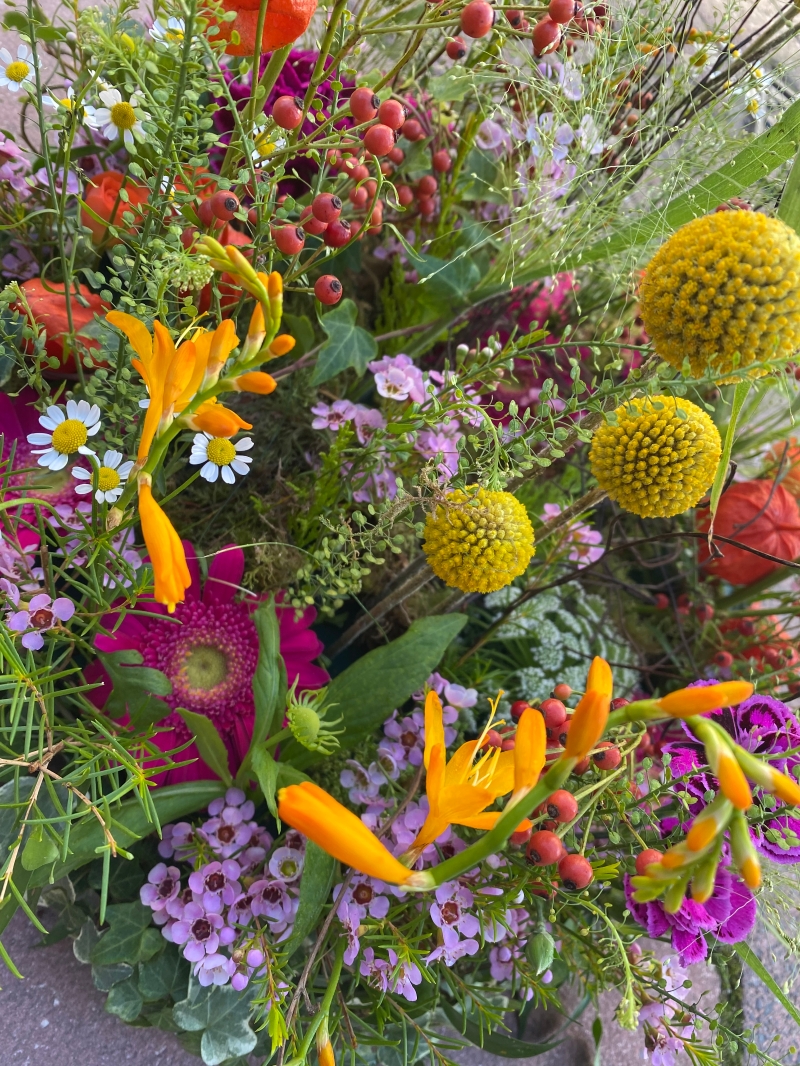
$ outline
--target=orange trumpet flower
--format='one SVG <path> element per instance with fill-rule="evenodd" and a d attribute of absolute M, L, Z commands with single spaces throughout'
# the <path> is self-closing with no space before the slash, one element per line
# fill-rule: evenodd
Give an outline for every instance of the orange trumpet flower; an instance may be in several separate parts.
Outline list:
<path fill-rule="evenodd" d="M 565 747 L 565 757 L 579 761 L 588 756 L 604 733 L 608 718 L 613 687 L 613 680 L 610 665 L 603 659 L 595 656 L 590 667 L 587 679 L 587 689 L 573 713 Z"/>
<path fill-rule="evenodd" d="M 177 603 L 184 601 L 186 589 L 191 585 L 191 579 L 182 542 L 164 511 L 153 498 L 151 485 L 148 480 L 140 480 L 138 488 L 140 520 L 143 535 L 154 573 L 154 593 L 156 601 L 167 606 L 169 613 L 173 613 Z"/>
<path fill-rule="evenodd" d="M 707 686 L 679 689 L 653 702 L 668 716 L 684 719 L 724 707 L 737 705 L 751 696 L 755 687 L 749 682 L 735 680 Z"/>
<path fill-rule="evenodd" d="M 427 887 L 430 880 L 425 873 L 412 871 L 401 863 L 365 825 L 359 818 L 310 780 L 278 790 L 278 815 L 280 819 L 312 840 L 336 859 L 368 875 L 389 883 L 414 887 Z"/>

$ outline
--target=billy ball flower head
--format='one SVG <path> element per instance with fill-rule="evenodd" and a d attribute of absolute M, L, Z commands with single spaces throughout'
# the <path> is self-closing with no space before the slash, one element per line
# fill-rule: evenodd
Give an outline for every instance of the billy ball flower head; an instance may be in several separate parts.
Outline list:
<path fill-rule="evenodd" d="M 123 454 L 114 450 L 108 450 L 104 455 L 102 464 L 96 470 L 88 470 L 82 467 L 75 467 L 72 472 L 74 477 L 81 482 L 75 489 L 76 493 L 83 495 L 93 492 L 97 503 L 115 503 L 123 491 L 124 484 L 134 465 L 134 461 L 122 462 Z"/>
<path fill-rule="evenodd" d="M 681 227 L 657 252 L 647 267 L 640 293 L 641 318 L 658 355 L 679 370 L 687 357 L 693 374 L 698 377 L 707 372 L 727 375 L 754 362 L 790 357 L 800 343 L 800 238 L 783 222 L 754 211 L 721 211 L 696 219 Z"/>
<path fill-rule="evenodd" d="M 129 150 L 135 149 L 135 140 L 145 140 L 145 134 L 141 122 L 150 118 L 149 114 L 140 109 L 138 96 L 134 93 L 127 102 L 123 100 L 119 90 L 112 88 L 100 92 L 99 97 L 104 106 L 99 108 L 85 106 L 84 111 L 87 124 L 93 129 L 102 129 L 103 135 L 111 141 L 121 137 Z"/>
<path fill-rule="evenodd" d="M 18 92 L 23 83 L 31 79 L 35 73 L 36 63 L 33 54 L 24 44 L 20 44 L 17 48 L 15 59 L 6 48 L 0 48 L 0 86 L 6 88 L 11 92 Z"/>
<path fill-rule="evenodd" d="M 84 400 L 76 401 L 68 400 L 66 406 L 66 415 L 62 408 L 55 406 L 48 407 L 45 415 L 39 417 L 39 423 L 47 432 L 38 432 L 27 435 L 28 442 L 36 446 L 32 453 L 39 455 L 38 464 L 55 471 L 63 469 L 67 464 L 70 456 L 75 454 L 94 455 L 94 451 L 87 446 L 88 437 L 95 435 L 101 428 L 99 407 Z"/>
<path fill-rule="evenodd" d="M 486 593 L 501 589 L 525 571 L 535 551 L 534 532 L 525 508 L 510 493 L 471 488 L 452 491 L 427 519 L 423 547 L 432 571 L 449 586 L 468 592 Z"/>
<path fill-rule="evenodd" d="M 630 401 L 616 410 L 614 422 L 605 423 L 594 435 L 590 453 L 591 469 L 601 488 L 625 510 L 643 517 L 668 517 L 683 513 L 696 504 L 712 484 L 721 453 L 721 443 L 719 433 L 707 413 L 686 399 L 661 395 Z"/>
<path fill-rule="evenodd" d="M 207 433 L 197 433 L 195 437 L 189 461 L 191 465 L 202 465 L 200 472 L 201 476 L 211 483 L 215 483 L 220 475 L 227 484 L 235 483 L 235 474 L 242 476 L 248 473 L 252 457 L 239 454 L 253 447 L 252 438 L 246 437 L 234 443 L 225 437 L 213 437 Z"/>

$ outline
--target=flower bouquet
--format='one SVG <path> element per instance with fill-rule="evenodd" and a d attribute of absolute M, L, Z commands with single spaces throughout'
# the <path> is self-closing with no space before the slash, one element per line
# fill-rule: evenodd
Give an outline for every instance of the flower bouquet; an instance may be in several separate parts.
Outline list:
<path fill-rule="evenodd" d="M 487 0 L 171 0 L 143 14 L 124 0 L 48 17 L 32 0 L 3 18 L 14 47 L 0 49 L 0 91 L 18 106 L 0 144 L 0 643 L 0 937 L 18 911 L 51 942 L 67 937 L 120 1021 L 170 1032 L 209 1066 L 457 1063 L 465 1046 L 513 1059 L 545 1054 L 610 991 L 652 1065 L 777 1062 L 781 1048 L 751 1029 L 735 995 L 713 1004 L 691 997 L 687 966 L 709 959 L 730 991 L 748 966 L 797 1022 L 800 1012 L 747 940 L 760 919 L 790 952 L 800 846 L 800 658 L 795 647 L 800 532 L 796 353 L 800 343 L 800 103 L 791 103 L 799 9 L 714 10 L 705 22 L 685 3 L 508 5 Z M 593 1022 L 598 1063 L 614 1040 Z M 11 980 L 25 970 L 0 942 Z"/>

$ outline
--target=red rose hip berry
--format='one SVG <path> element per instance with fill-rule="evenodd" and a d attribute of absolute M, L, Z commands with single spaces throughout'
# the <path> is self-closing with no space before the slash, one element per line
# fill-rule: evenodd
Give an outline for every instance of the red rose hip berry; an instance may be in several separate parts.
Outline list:
<path fill-rule="evenodd" d="M 521 29 L 524 21 L 524 17 L 521 11 L 514 9 L 507 9 L 504 13 L 509 24 L 515 29 Z"/>
<path fill-rule="evenodd" d="M 380 104 L 378 114 L 378 121 L 393 130 L 400 130 L 406 121 L 407 115 L 406 109 L 402 103 L 395 99 L 389 99 Z"/>
<path fill-rule="evenodd" d="M 328 305 L 336 304 L 341 299 L 342 293 L 342 285 L 337 277 L 330 275 L 323 275 L 317 279 L 314 285 L 314 293 L 317 299 L 322 303 Z"/>
<path fill-rule="evenodd" d="M 618 748 L 610 742 L 606 741 L 598 745 L 599 750 L 591 757 L 598 768 L 602 770 L 612 770 L 619 766 L 621 759 L 621 754 Z"/>
<path fill-rule="evenodd" d="M 424 199 L 432 197 L 437 192 L 438 186 L 436 178 L 432 175 L 426 173 L 419 181 L 417 185 L 417 198 Z"/>
<path fill-rule="evenodd" d="M 327 224 L 318 219 L 313 215 L 311 205 L 302 208 L 300 219 L 300 224 L 308 234 L 318 236 L 325 232 Z"/>
<path fill-rule="evenodd" d="M 568 854 L 561 859 L 558 864 L 558 871 L 564 888 L 570 891 L 579 891 L 587 887 L 592 881 L 594 876 L 592 866 L 584 856 L 576 854 Z"/>
<path fill-rule="evenodd" d="M 424 139 L 425 133 L 421 124 L 417 119 L 411 118 L 406 121 L 400 131 L 403 136 L 409 141 L 414 142 Z"/>
<path fill-rule="evenodd" d="M 311 210 L 315 218 L 322 222 L 329 224 L 339 218 L 342 208 L 342 201 L 338 196 L 328 193 L 321 193 L 316 196 L 313 201 L 311 206 Z"/>
<path fill-rule="evenodd" d="M 402 207 L 406 207 L 412 203 L 414 199 L 414 193 L 412 188 L 407 185 L 399 185 L 397 188 L 397 194 L 398 202 Z"/>
<path fill-rule="evenodd" d="M 323 236 L 323 241 L 327 246 L 335 248 L 343 247 L 350 240 L 351 234 L 351 227 L 349 221 L 342 219 L 337 219 L 328 225 Z"/>
<path fill-rule="evenodd" d="M 516 700 L 511 705 L 510 711 L 511 715 L 514 720 L 519 720 L 524 712 L 530 705 L 528 701 L 524 700 Z"/>
<path fill-rule="evenodd" d="M 553 698 L 563 701 L 569 698 L 572 693 L 571 687 L 565 683 L 559 683 L 554 688 L 552 694 Z"/>
<path fill-rule="evenodd" d="M 405 158 L 405 152 L 400 148 L 396 146 L 388 153 L 388 159 L 393 163 L 397 165 L 401 164 Z"/>
<path fill-rule="evenodd" d="M 496 13 L 494 8 L 485 0 L 471 0 L 461 12 L 460 21 L 462 31 L 468 36 L 474 39 L 482 38 L 490 32 L 494 24 Z"/>
<path fill-rule="evenodd" d="M 637 856 L 635 863 L 636 874 L 640 876 L 646 875 L 647 867 L 654 863 L 660 863 L 662 858 L 662 853 L 655 849 L 646 849 Z"/>
<path fill-rule="evenodd" d="M 548 11 L 549 16 L 552 21 L 557 23 L 564 24 L 569 22 L 576 16 L 576 5 L 574 0 L 550 0 Z"/>
<path fill-rule="evenodd" d="M 561 840 L 556 834 L 548 830 L 539 830 L 531 836 L 526 851 L 526 859 L 530 864 L 538 866 L 545 866 L 554 864 L 564 857 L 565 849 Z"/>
<path fill-rule="evenodd" d="M 285 225 L 272 228 L 272 236 L 278 249 L 285 254 L 290 255 L 296 255 L 303 249 L 305 240 L 305 234 L 301 226 Z"/>
<path fill-rule="evenodd" d="M 555 729 L 563 724 L 567 718 L 566 708 L 561 700 L 553 698 L 549 698 L 542 701 L 540 705 L 540 709 L 544 717 L 546 726 L 550 729 Z"/>
<path fill-rule="evenodd" d="M 354 90 L 349 101 L 350 112 L 359 124 L 372 120 L 376 116 L 380 103 L 379 97 L 369 87 L 361 87 Z"/>
<path fill-rule="evenodd" d="M 450 170 L 452 164 L 452 160 L 449 153 L 445 148 L 434 153 L 432 157 L 432 164 L 434 171 L 441 173 L 445 173 Z"/>
<path fill-rule="evenodd" d="M 578 803 L 574 796 L 563 788 L 552 793 L 545 803 L 545 809 L 549 817 L 560 823 L 567 823 L 573 820 L 578 814 Z"/>
<path fill-rule="evenodd" d="M 467 54 L 467 46 L 461 37 L 455 37 L 447 42 L 446 49 L 447 56 L 452 60 L 457 61 L 463 59 Z"/>
<path fill-rule="evenodd" d="M 538 57 L 556 50 L 561 40 L 561 27 L 547 16 L 535 25 L 532 34 L 532 39 L 534 55 Z"/>
<path fill-rule="evenodd" d="M 209 202 L 214 215 L 219 219 L 226 222 L 231 221 L 241 206 L 238 198 L 233 192 L 224 190 L 219 190 L 210 198 Z"/>
<path fill-rule="evenodd" d="M 387 155 L 395 145 L 395 131 L 385 124 L 379 123 L 368 128 L 364 135 L 364 144 L 365 148 L 376 156 L 383 156 Z"/>
<path fill-rule="evenodd" d="M 299 98 L 286 95 L 278 98 L 275 102 L 272 109 L 272 118 L 279 127 L 285 130 L 294 130 L 300 126 L 303 116 L 303 102 Z"/>

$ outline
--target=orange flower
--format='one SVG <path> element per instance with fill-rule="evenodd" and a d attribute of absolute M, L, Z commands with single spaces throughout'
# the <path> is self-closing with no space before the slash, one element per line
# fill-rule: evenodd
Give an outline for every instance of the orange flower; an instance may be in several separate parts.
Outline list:
<path fill-rule="evenodd" d="M 139 494 L 139 509 L 142 532 L 154 572 L 155 600 L 167 606 L 169 613 L 173 613 L 177 603 L 184 601 L 186 589 L 191 585 L 191 579 L 182 542 L 164 511 L 153 498 L 151 484 L 146 480 L 140 480 L 138 488 Z"/>
<path fill-rule="evenodd" d="M 45 281 L 37 277 L 23 282 L 20 287 L 24 295 L 36 324 L 45 330 L 45 350 L 48 356 L 58 359 L 61 364 L 59 370 L 69 374 L 77 371 L 74 349 L 64 358 L 64 339 L 69 330 L 64 282 Z M 74 283 L 71 288 L 70 304 L 73 329 L 81 347 L 90 350 L 100 348 L 100 342 L 88 332 L 82 332 L 94 322 L 95 315 L 104 312 L 109 306 L 85 285 Z M 105 362 L 96 361 L 95 366 L 108 366 Z M 78 292 L 83 302 L 78 302 Z M 17 310 L 23 310 L 18 303 Z"/>
<path fill-rule="evenodd" d="M 112 170 L 103 172 L 88 180 L 84 196 L 85 207 L 81 209 L 81 224 L 91 230 L 93 243 L 101 243 L 109 237 L 108 226 L 113 226 L 125 233 L 133 233 L 142 217 L 141 207 L 149 200 L 150 191 L 147 186 L 141 185 L 129 177 L 117 171 Z M 122 218 L 126 213 L 131 213 L 137 220 L 129 226 Z M 123 189 L 127 195 L 127 200 L 122 200 L 120 195 Z M 119 238 L 114 238 L 110 243 L 119 243 Z"/>
<path fill-rule="evenodd" d="M 339 861 L 368 875 L 393 884 L 408 885 L 421 884 L 427 880 L 424 875 L 416 873 L 399 862 L 358 817 L 310 780 L 278 790 L 278 815 L 280 819 L 309 838 Z"/>
<path fill-rule="evenodd" d="M 528 707 L 519 719 L 515 736 L 514 759 L 514 792 L 510 800 L 511 804 L 524 797 L 537 783 L 545 763 L 547 739 L 544 717 L 538 710 Z"/>
<path fill-rule="evenodd" d="M 265 395 L 271 394 L 277 387 L 277 382 L 270 374 L 259 371 L 255 371 L 240 375 L 232 381 L 236 391 L 242 392 L 248 392 Z"/>
<path fill-rule="evenodd" d="M 595 656 L 590 667 L 587 679 L 587 690 L 579 702 L 572 716 L 565 746 L 565 757 L 579 761 L 587 757 L 602 736 L 608 719 L 613 683 L 611 668 L 605 660 Z"/>
<path fill-rule="evenodd" d="M 221 437 L 230 438 L 242 429 L 251 429 L 253 425 L 246 422 L 237 414 L 213 399 L 202 404 L 194 414 L 185 418 L 186 424 L 191 428 L 209 433 L 213 437 Z"/>
<path fill-rule="evenodd" d="M 753 781 L 767 791 L 775 795 L 785 803 L 791 806 L 800 807 L 800 784 L 795 780 L 769 764 L 763 762 L 755 756 L 739 746 L 735 744 L 733 751 L 735 758 L 746 775 Z"/>
<path fill-rule="evenodd" d="M 281 48 L 296 41 L 306 30 L 317 7 L 317 0 L 271 0 L 264 25 L 260 49 L 261 53 Z M 256 34 L 258 25 L 259 3 L 254 0 L 223 0 L 223 10 L 236 12 L 236 19 L 232 22 L 218 22 L 219 34 L 214 40 L 224 39 L 229 42 L 225 50 L 228 55 L 253 57 L 256 46 Z M 234 31 L 238 34 L 239 41 L 236 45 L 230 41 Z"/>
<path fill-rule="evenodd" d="M 737 680 L 724 682 L 708 686 L 679 689 L 653 702 L 665 715 L 681 719 L 703 714 L 709 711 L 739 704 L 752 695 L 754 687 L 751 683 Z"/>

